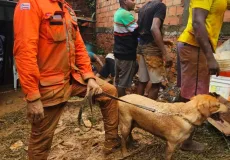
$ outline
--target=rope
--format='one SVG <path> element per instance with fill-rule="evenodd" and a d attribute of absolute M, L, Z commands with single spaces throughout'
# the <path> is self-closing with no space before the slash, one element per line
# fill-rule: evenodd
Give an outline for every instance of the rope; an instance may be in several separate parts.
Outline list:
<path fill-rule="evenodd" d="M 199 70 L 199 66 L 200 52 L 200 48 L 198 48 L 198 52 L 197 63 L 197 70 L 196 81 L 195 94 L 196 95 L 197 95 L 198 83 Z"/>

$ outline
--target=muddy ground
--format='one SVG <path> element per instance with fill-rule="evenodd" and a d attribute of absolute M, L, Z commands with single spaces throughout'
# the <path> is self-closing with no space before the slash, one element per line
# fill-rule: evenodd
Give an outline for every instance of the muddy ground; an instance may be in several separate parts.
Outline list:
<path fill-rule="evenodd" d="M 122 159 L 120 151 L 119 151 L 104 158 L 102 151 L 104 136 L 102 117 L 98 107 L 94 105 L 94 119 L 93 117 L 94 126 L 92 130 L 86 133 L 82 132 L 77 124 L 77 116 L 79 108 L 79 104 L 72 104 L 68 103 L 62 116 L 55 134 L 51 152 L 48 160 L 104 160 L 102 159 L 111 160 Z M 28 141 L 30 126 L 25 117 L 25 102 L 21 93 L 12 91 L 7 93 L 0 93 L 0 160 L 26 160 Z M 198 128 L 195 135 L 195 139 L 206 144 L 206 148 L 203 153 L 197 154 L 190 152 L 184 152 L 178 149 L 177 149 L 172 159 L 179 160 L 230 160 L 230 149 L 228 145 L 229 140 L 224 138 L 222 134 L 217 131 L 211 126 L 206 123 Z M 150 134 L 139 129 L 134 129 L 133 134 L 134 138 L 137 140 L 137 144 L 129 149 L 132 155 L 123 159 L 128 160 L 162 160 L 164 155 L 165 147 L 165 142 L 151 135 Z M 12 151 L 10 148 L 13 144 L 19 140 L 23 142 L 23 145 Z"/>

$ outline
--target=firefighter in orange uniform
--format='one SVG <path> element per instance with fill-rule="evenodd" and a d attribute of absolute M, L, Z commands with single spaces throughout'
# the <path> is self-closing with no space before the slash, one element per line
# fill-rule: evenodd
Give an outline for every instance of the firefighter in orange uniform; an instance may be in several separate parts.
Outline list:
<path fill-rule="evenodd" d="M 14 49 L 14 55 L 21 85 L 27 101 L 27 116 L 32 126 L 28 154 L 30 160 L 43 160 L 47 159 L 50 150 L 54 132 L 64 107 L 65 103 L 71 95 L 83 96 L 90 91 L 95 94 L 99 94 L 105 92 L 114 96 L 118 96 L 115 87 L 100 79 L 95 77 L 92 71 L 90 63 L 90 59 L 88 55 L 77 25 L 77 18 L 72 8 L 63 0 L 20 0 L 17 5 L 15 10 L 14 21 L 15 40 Z M 100 105 L 104 123 L 105 135 L 104 149 L 105 153 L 109 153 L 119 146 L 118 127 L 118 110 L 117 101 L 111 99 L 101 95 L 97 95 L 96 98 Z"/>

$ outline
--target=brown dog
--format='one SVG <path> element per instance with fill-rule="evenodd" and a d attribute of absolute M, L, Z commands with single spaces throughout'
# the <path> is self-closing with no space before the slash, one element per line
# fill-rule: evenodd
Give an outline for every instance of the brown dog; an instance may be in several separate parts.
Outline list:
<path fill-rule="evenodd" d="M 166 155 L 166 159 L 170 160 L 175 149 L 178 144 L 180 144 L 189 137 L 195 126 L 199 126 L 211 115 L 215 113 L 222 112 L 227 112 L 227 107 L 218 101 L 215 97 L 208 95 L 199 95 L 192 98 L 189 102 L 185 103 L 165 103 L 157 102 L 148 98 L 135 94 L 131 94 L 120 98 L 131 103 L 145 106 L 156 109 L 156 112 L 152 112 L 144 109 L 139 108 L 133 105 L 122 102 L 119 102 L 119 123 L 121 131 L 122 139 L 122 153 L 124 157 L 128 154 L 126 144 L 128 138 L 132 139 L 131 131 L 134 127 L 138 127 L 143 129 L 167 141 Z"/>

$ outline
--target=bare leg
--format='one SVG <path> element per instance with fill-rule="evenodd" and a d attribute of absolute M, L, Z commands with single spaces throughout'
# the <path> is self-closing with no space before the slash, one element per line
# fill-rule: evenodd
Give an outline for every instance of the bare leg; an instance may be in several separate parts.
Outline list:
<path fill-rule="evenodd" d="M 158 97 L 158 95 L 160 87 L 160 83 L 154 83 L 156 84 L 152 84 L 152 86 L 150 90 L 149 91 L 148 98 L 150 98 L 154 100 L 156 100 Z"/>
<path fill-rule="evenodd" d="M 137 90 L 137 94 L 142 95 L 144 95 L 144 93 L 146 86 L 148 82 L 139 82 L 138 85 Z"/>
<path fill-rule="evenodd" d="M 95 75 L 100 78 L 102 76 L 98 73 Z"/>
<path fill-rule="evenodd" d="M 109 77 L 104 79 L 106 82 L 110 82 L 111 80 Z"/>
<path fill-rule="evenodd" d="M 117 87 L 118 95 L 118 97 L 121 97 L 126 95 L 126 88 L 123 88 Z"/>
<path fill-rule="evenodd" d="M 167 142 L 166 155 L 166 160 L 171 160 L 173 153 L 174 152 L 177 145 L 177 144 L 169 142 Z"/>
<path fill-rule="evenodd" d="M 151 90 L 152 84 L 150 81 L 147 83 L 147 87 L 146 85 L 144 96 L 146 96 L 147 97 L 149 93 L 150 88 Z"/>

